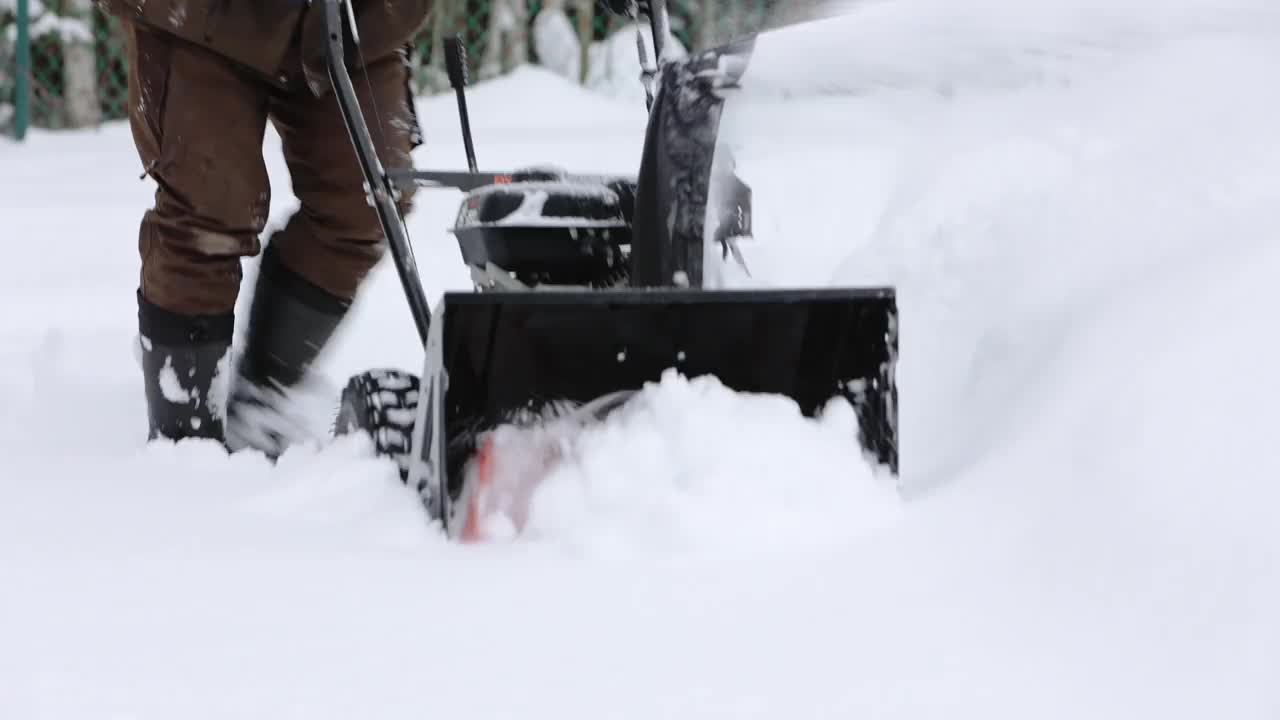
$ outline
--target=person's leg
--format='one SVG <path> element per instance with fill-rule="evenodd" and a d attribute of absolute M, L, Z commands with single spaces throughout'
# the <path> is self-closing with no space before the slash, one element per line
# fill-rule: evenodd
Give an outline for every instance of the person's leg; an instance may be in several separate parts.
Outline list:
<path fill-rule="evenodd" d="M 144 214 L 139 230 L 140 280 L 137 292 L 140 343 L 151 438 L 223 438 L 228 357 L 234 324 L 233 312 L 241 279 L 241 257 L 256 254 L 269 207 L 269 184 L 261 152 L 267 113 L 268 89 L 220 57 L 159 32 L 126 23 L 130 73 L 129 94 L 131 128 L 140 159 L 157 186 L 153 207 Z"/>
<path fill-rule="evenodd" d="M 281 232 L 273 236 L 272 243 L 283 264 L 334 297 L 351 301 L 366 275 L 381 259 L 387 246 L 375 210 L 367 202 L 363 178 L 333 91 L 318 99 L 305 91 L 278 99 L 272 106 L 272 120 L 280 135 L 294 190 L 302 205 Z M 409 84 L 410 70 L 406 54 L 397 53 L 372 63 L 366 70 L 352 71 L 353 84 L 381 164 L 388 169 L 411 169 L 411 151 L 421 142 Z M 405 214 L 410 210 L 414 192 L 412 187 L 405 189 L 398 205 Z"/>
<path fill-rule="evenodd" d="M 298 424 L 288 420 L 292 404 L 289 399 L 338 328 L 368 272 L 382 259 L 387 247 L 376 212 L 367 202 L 364 179 L 355 157 L 337 100 L 332 92 L 318 99 L 303 86 L 297 92 L 274 96 L 270 115 L 278 132 L 300 208 L 267 243 L 251 305 L 248 338 L 233 391 L 228 436 L 233 448 L 252 447 L 276 457 L 296 438 L 290 436 Z M 409 68 L 406 56 L 398 53 L 361 70 L 352 73 L 353 82 L 382 164 L 388 168 L 410 168 L 412 149 L 419 143 L 418 127 L 409 85 Z M 401 212 L 409 212 L 413 194 L 410 190 L 399 201 Z"/>

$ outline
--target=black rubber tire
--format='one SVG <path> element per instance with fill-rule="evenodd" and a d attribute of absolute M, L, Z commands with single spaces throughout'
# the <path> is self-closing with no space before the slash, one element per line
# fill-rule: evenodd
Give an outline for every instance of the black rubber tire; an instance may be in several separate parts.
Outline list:
<path fill-rule="evenodd" d="M 402 481 L 407 480 L 414 427 L 419 399 L 420 378 L 412 374 L 394 369 L 376 369 L 352 377 L 342 392 L 339 410 L 334 425 L 334 435 L 338 436 L 362 432 L 371 438 L 377 455 L 395 460 L 399 468 Z"/>

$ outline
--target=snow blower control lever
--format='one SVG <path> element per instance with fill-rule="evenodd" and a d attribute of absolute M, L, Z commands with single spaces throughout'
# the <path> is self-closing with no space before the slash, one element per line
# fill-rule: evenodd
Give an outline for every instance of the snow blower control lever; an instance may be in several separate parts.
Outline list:
<path fill-rule="evenodd" d="M 445 62 L 450 83 L 456 93 L 463 140 L 464 142 L 469 170 L 475 174 L 478 170 L 465 93 L 465 88 L 467 81 L 467 59 L 466 50 L 462 40 L 458 35 L 445 40 Z"/>

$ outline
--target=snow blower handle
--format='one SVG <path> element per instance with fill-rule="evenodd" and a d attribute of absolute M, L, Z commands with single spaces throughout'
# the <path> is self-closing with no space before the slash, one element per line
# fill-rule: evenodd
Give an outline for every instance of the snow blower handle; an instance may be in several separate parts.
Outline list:
<path fill-rule="evenodd" d="M 473 173 L 477 172 L 474 144 L 471 131 L 465 93 L 467 81 L 467 53 L 461 37 L 456 35 L 445 40 L 445 62 L 450 84 L 456 92 L 463 138 L 469 170 Z"/>
<path fill-rule="evenodd" d="M 666 0 L 598 0 L 607 11 L 628 17 L 636 26 L 636 36 L 639 62 L 641 70 L 640 79 L 646 95 L 646 109 L 652 111 L 656 91 L 654 85 L 655 79 L 663 63 L 670 33 L 670 22 Z M 640 22 L 641 15 L 647 17 L 650 25 L 654 53 L 653 64 L 649 62 L 648 51 Z"/>
<path fill-rule="evenodd" d="M 670 22 L 666 0 L 648 0 L 650 22 L 655 54 L 655 64 L 661 68 L 665 55 L 668 40 L 670 36 Z"/>
<path fill-rule="evenodd" d="M 429 303 L 422 285 L 403 217 L 396 203 L 399 196 L 378 155 L 351 79 L 346 62 L 346 43 L 356 44 L 359 40 L 351 5 L 347 0 L 323 0 L 322 12 L 327 38 L 325 46 L 328 72 L 351 144 L 363 176 L 367 200 L 375 210 L 395 264 L 412 315 L 424 346 L 428 339 L 432 316 Z"/>

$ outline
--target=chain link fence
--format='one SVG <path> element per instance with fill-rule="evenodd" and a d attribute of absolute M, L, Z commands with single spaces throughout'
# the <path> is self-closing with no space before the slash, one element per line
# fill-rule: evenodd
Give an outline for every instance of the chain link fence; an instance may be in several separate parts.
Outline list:
<path fill-rule="evenodd" d="M 118 22 L 100 11 L 92 0 L 0 0 L 0 134 L 21 137 L 27 127 L 57 130 L 89 127 L 126 117 L 127 65 Z M 603 11 L 596 0 L 437 0 L 428 23 L 416 41 L 415 84 L 420 95 L 448 90 L 442 54 L 444 38 L 461 34 L 467 47 L 472 77 L 480 81 L 504 74 L 524 64 L 539 64 L 586 86 L 609 83 L 611 47 L 635 55 L 634 28 L 623 27 L 627 20 Z M 672 30 L 683 49 L 698 50 L 743 34 L 803 18 L 802 8 L 816 4 L 819 0 L 671 0 Z"/>
<path fill-rule="evenodd" d="M 92 126 L 107 120 L 122 117 L 126 89 L 123 51 L 116 33 L 102 13 L 93 11 L 91 0 L 0 0 L 0 132 L 14 134 L 23 126 L 58 129 Z"/>

